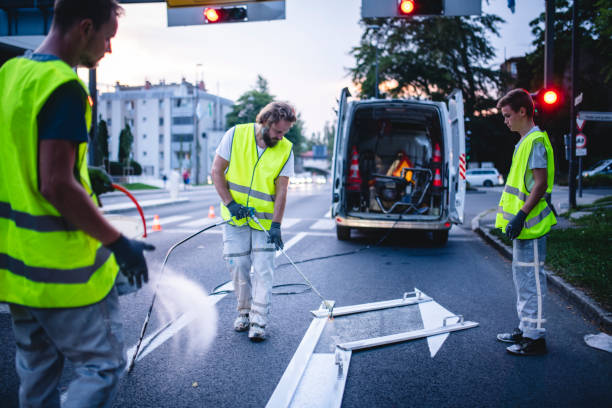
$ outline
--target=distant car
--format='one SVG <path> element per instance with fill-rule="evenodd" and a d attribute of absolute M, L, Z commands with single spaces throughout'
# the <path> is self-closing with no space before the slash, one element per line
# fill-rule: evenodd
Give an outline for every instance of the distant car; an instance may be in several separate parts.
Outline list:
<path fill-rule="evenodd" d="M 496 185 L 503 185 L 504 181 L 503 176 L 499 173 L 497 169 L 493 168 L 475 168 L 473 169 L 468 169 L 466 173 L 466 178 L 468 183 L 472 186 L 484 186 L 488 187 Z"/>
<path fill-rule="evenodd" d="M 589 169 L 582 172 L 582 177 L 588 177 L 601 174 L 608 174 L 608 175 L 612 174 L 612 159 L 606 159 L 600 161 L 594 165 Z"/>

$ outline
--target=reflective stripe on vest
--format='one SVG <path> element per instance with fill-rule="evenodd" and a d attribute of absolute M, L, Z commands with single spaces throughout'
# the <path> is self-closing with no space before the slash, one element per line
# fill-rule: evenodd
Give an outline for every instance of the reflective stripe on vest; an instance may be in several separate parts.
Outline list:
<path fill-rule="evenodd" d="M 258 156 L 255 133 L 255 123 L 235 126 L 228 169 L 225 176 L 228 183 L 228 187 L 233 199 L 239 204 L 255 208 L 255 214 L 264 228 L 269 230 L 274 214 L 275 182 L 282 169 L 290 157 L 292 147 L 292 143 L 284 137 L 273 147 L 268 147 Z M 229 211 L 221 202 L 221 215 L 226 221 L 232 217 Z M 232 218 L 232 225 L 244 225 L 248 223 L 246 219 L 237 220 Z M 254 221 L 249 220 L 249 226 L 255 229 L 261 229 Z"/>
<path fill-rule="evenodd" d="M 50 96 L 59 86 L 75 80 L 82 85 L 86 125 L 89 131 L 91 124 L 91 108 L 87 99 L 87 90 L 76 74 L 67 64 L 60 60 L 41 62 L 19 57 L 8 61 L 0 68 L 0 146 L 0 230 L 0 301 L 40 308 L 56 308 L 84 306 L 95 303 L 104 298 L 113 287 L 118 269 L 114 256 L 101 243 L 69 223 L 39 192 L 38 166 L 38 114 Z M 92 192 L 87 167 L 87 143 L 80 143 L 75 160 L 75 175 L 95 202 L 96 198 Z"/>
<path fill-rule="evenodd" d="M 547 187 L 546 194 L 549 195 L 552 191 L 554 180 L 554 159 L 552 147 L 546 133 L 538 130 L 527 135 L 521 143 L 514 155 L 511 168 L 498 207 L 495 226 L 505 232 L 506 227 L 522 207 L 529 196 L 529 192 L 526 188 L 525 181 L 525 174 L 528 168 L 528 163 L 534 142 L 542 143 L 547 153 Z M 531 211 L 528 215 L 523 229 L 517 239 L 532 239 L 544 236 L 557 221 L 544 196 Z"/>

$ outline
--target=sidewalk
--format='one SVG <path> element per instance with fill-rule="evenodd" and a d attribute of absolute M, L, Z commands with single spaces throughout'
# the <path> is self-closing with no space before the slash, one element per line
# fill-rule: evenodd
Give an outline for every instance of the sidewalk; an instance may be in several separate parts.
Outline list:
<path fill-rule="evenodd" d="M 592 320 L 607 331 L 612 331 L 612 313 L 604 309 L 580 289 L 576 288 L 550 270 L 544 269 L 549 287 L 551 288 L 574 304 L 588 319 Z M 497 208 L 492 208 L 481 213 L 472 219 L 472 230 L 476 231 L 484 240 L 495 248 L 504 256 L 508 259 L 512 261 L 512 248 L 506 245 L 498 238 L 490 233 L 490 229 L 494 228 L 496 212 Z M 583 192 L 583 198 L 577 198 L 577 205 L 589 204 L 605 195 L 590 193 L 587 190 Z M 553 203 L 559 213 L 565 212 L 569 207 L 566 201 L 557 201 L 553 195 Z M 553 228 L 567 228 L 571 227 L 570 221 L 562 217 L 557 217 L 558 224 Z M 612 195 L 612 188 L 610 190 L 608 195 Z M 567 197 L 567 189 L 564 196 Z"/>

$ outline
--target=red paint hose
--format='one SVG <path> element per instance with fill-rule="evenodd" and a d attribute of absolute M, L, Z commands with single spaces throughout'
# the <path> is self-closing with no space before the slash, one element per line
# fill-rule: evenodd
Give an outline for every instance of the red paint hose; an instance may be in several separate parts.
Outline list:
<path fill-rule="evenodd" d="M 141 207 L 135 198 L 128 190 L 121 186 L 113 183 L 112 186 L 113 188 L 122 192 L 128 196 L 133 202 L 136 206 L 141 218 L 143 224 L 144 230 L 143 238 L 147 238 L 147 231 L 145 218 Z"/>

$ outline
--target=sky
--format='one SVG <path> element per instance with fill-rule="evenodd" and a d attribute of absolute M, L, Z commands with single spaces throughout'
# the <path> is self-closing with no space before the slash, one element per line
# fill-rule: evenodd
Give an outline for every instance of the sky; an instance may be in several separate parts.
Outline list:
<path fill-rule="evenodd" d="M 98 89 L 102 92 L 109 91 L 117 81 L 125 85 L 143 85 L 146 80 L 156 83 L 163 79 L 166 83 L 180 82 L 183 77 L 190 82 L 203 79 L 209 92 L 233 100 L 254 87 L 258 73 L 268 80 L 270 91 L 277 99 L 292 102 L 305 124 L 305 135 L 309 136 L 314 132 L 321 132 L 326 122 L 333 122 L 335 115 L 333 111 L 342 88 L 352 85 L 348 70 L 355 62 L 349 51 L 359 43 L 363 29 L 360 25 L 361 0 L 286 0 L 286 20 L 196 26 L 167 27 L 166 3 L 136 4 L 124 4 L 125 14 L 120 20 L 117 35 L 112 41 L 112 53 L 101 61 L 97 71 Z M 528 23 L 544 11 L 545 0 L 517 0 L 516 13 L 512 14 L 507 5 L 507 0 L 483 0 L 483 12 L 497 14 L 507 22 L 500 27 L 501 38 L 491 37 L 492 43 L 496 50 L 496 57 L 491 65 L 498 65 L 507 57 L 520 56 L 533 49 L 532 38 Z M 87 81 L 86 72 L 79 72 Z"/>

